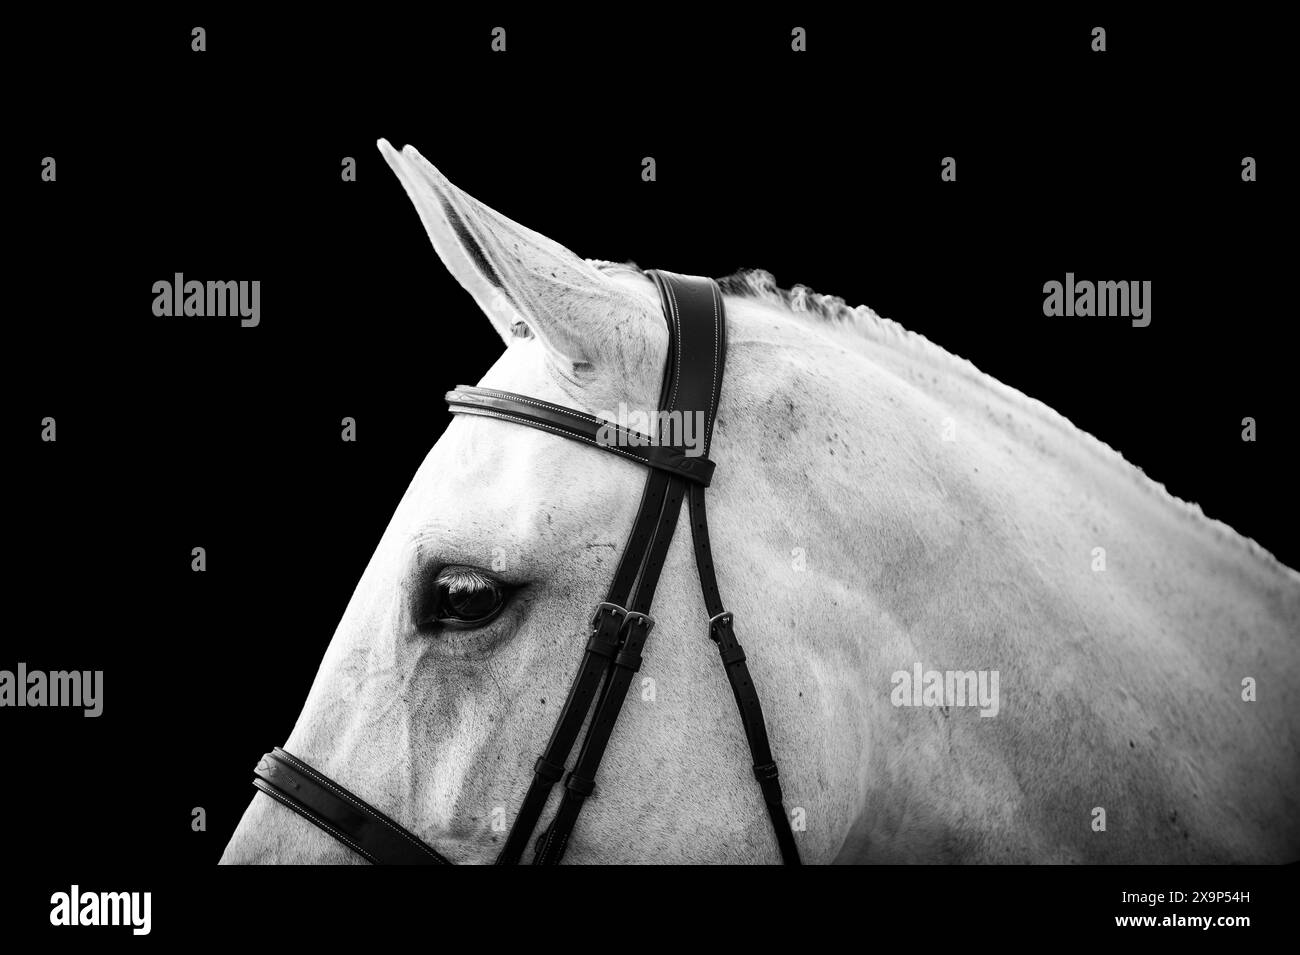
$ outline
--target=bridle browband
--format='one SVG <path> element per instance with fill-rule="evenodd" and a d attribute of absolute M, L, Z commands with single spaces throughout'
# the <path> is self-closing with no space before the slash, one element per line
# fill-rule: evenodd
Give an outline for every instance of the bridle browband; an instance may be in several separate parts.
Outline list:
<path fill-rule="evenodd" d="M 709 620 L 709 637 L 716 643 L 737 705 L 758 781 L 785 864 L 801 864 L 787 814 L 757 692 L 733 629 L 733 617 L 721 602 L 710 549 L 704 497 L 715 467 L 708 456 L 726 359 L 725 313 L 719 287 L 710 279 L 650 269 L 647 273 L 658 289 L 669 331 L 669 348 L 658 410 L 703 416 L 703 454 L 694 457 L 663 428 L 662 414 L 655 444 L 599 418 L 549 402 L 494 389 L 460 386 L 445 395 L 451 411 L 509 421 L 580 441 L 650 468 L 637 515 L 605 599 L 594 611 L 581 663 L 545 750 L 535 763 L 533 777 L 496 864 L 518 864 L 556 782 L 565 780 L 559 806 L 549 827 L 537 838 L 533 864 L 556 864 L 561 860 L 584 802 L 594 791 L 597 772 L 654 622 L 649 611 L 683 502 L 687 500 L 698 573 Z M 450 864 L 448 860 L 393 820 L 297 758 L 277 747 L 261 759 L 252 784 L 376 864 Z M 594 702 L 594 713 L 572 769 L 565 775 L 569 755 Z"/>

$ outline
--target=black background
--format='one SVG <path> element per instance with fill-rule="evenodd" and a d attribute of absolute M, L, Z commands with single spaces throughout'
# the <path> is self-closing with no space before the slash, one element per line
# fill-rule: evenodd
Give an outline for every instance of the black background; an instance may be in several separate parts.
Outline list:
<path fill-rule="evenodd" d="M 144 19 L 66 17 L 14 25 L 7 173 L 10 249 L 6 427 L 13 460 L 10 603 L 23 609 L 0 643 L 0 667 L 104 669 L 106 713 L 93 721 L 72 710 L 5 710 L 7 847 L 40 873 L 37 896 L 78 879 L 163 889 L 163 874 L 213 865 L 250 797 L 253 762 L 288 734 L 340 615 L 410 477 L 448 421 L 441 393 L 479 378 L 501 349 L 494 332 L 437 259 L 407 198 L 374 142 L 411 143 L 468 193 L 584 255 L 719 277 L 747 265 L 875 309 L 1057 410 L 1164 484 L 1296 566 L 1288 463 L 1296 440 L 1289 274 L 1280 236 L 1294 224 L 1279 136 L 1294 118 L 1282 99 L 1283 31 L 1263 19 L 1140 21 L 1103 10 L 1066 16 L 927 13 L 914 21 L 803 10 L 729 17 L 645 9 L 618 15 L 394 14 L 380 20 L 306 13 L 290 21 L 201 11 Z M 1153 323 L 1043 318 L 1041 285 L 1070 271 L 1082 278 L 1151 280 Z M 262 323 L 153 317 L 151 284 L 178 271 L 193 279 L 260 279 Z M 1066 904 L 1104 921 L 1108 907 L 1075 894 Z M 808 27 L 809 53 L 789 53 L 791 26 Z M 507 27 L 509 53 L 490 53 L 489 30 Z M 1089 51 L 1091 26 L 1108 27 L 1108 52 Z M 939 181 L 940 159 L 957 157 L 958 182 Z M 342 416 L 357 418 L 358 442 L 339 441 Z M 57 418 L 58 443 L 41 443 L 39 421 Z M 207 53 L 190 52 L 193 25 L 207 27 Z M 191 547 L 206 547 L 208 572 L 190 572 Z M 1240 161 L 1255 156 L 1260 182 L 1242 183 Z M 58 182 L 40 182 L 42 157 L 57 158 Z M 190 832 L 192 807 L 207 808 L 208 832 Z M 1242 417 L 1258 419 L 1258 442 L 1240 441 Z M 340 181 L 342 157 L 357 158 L 358 181 Z M 645 155 L 656 157 L 658 182 L 639 179 Z"/>

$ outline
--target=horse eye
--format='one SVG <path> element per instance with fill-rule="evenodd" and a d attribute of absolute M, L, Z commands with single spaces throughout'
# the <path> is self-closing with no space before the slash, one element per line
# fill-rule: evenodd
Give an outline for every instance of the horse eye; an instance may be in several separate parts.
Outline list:
<path fill-rule="evenodd" d="M 463 566 L 449 566 L 442 569 L 435 578 L 427 601 L 428 611 L 420 613 L 418 622 L 421 629 L 436 625 L 456 629 L 471 629 L 483 626 L 497 616 L 504 607 L 509 593 L 508 587 L 500 581 L 475 568 Z"/>

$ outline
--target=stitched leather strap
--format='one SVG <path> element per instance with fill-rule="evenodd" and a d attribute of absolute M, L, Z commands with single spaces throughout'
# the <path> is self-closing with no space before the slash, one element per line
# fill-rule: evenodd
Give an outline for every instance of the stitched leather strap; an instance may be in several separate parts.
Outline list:
<path fill-rule="evenodd" d="M 653 543 L 646 557 L 633 606 L 621 631 L 623 662 L 615 661 L 608 674 L 573 771 L 569 775 L 559 808 L 534 857 L 534 864 L 556 864 L 562 858 L 583 803 L 593 791 L 597 772 L 633 678 L 640 665 L 640 655 L 653 624 L 648 614 L 682 505 L 686 481 L 670 479 L 668 494 Z"/>
<path fill-rule="evenodd" d="M 461 385 L 444 396 L 453 413 L 492 417 L 545 430 L 612 452 L 646 466 L 665 471 L 706 486 L 710 483 L 714 467 L 713 462 L 701 455 L 692 456 L 691 449 L 660 444 L 648 444 L 648 437 L 599 418 L 533 398 L 503 391 Z"/>
<path fill-rule="evenodd" d="M 693 486 L 688 500 L 697 567 L 707 610 L 710 616 L 709 637 L 716 643 L 741 717 L 742 725 L 751 754 L 755 776 L 759 783 L 784 863 L 797 866 L 801 861 L 785 807 L 776 764 L 771 751 L 760 700 L 747 665 L 745 654 L 734 633 L 732 614 L 724 609 L 721 602 L 712 559 L 703 488 L 698 494 Z"/>
<path fill-rule="evenodd" d="M 647 480 L 638 512 L 605 601 L 599 605 L 591 621 L 590 635 L 576 676 L 570 688 L 555 727 L 541 758 L 535 766 L 534 775 L 502 849 L 495 864 L 518 864 L 542 812 L 552 787 L 562 776 L 568 756 L 591 707 L 597 688 L 619 650 L 628 599 L 642 562 L 660 523 L 669 477 L 664 471 L 652 471 Z"/>
<path fill-rule="evenodd" d="M 450 862 L 399 824 L 338 784 L 279 747 L 275 747 L 260 760 L 255 770 L 254 786 L 332 835 L 374 864 L 449 865 Z"/>

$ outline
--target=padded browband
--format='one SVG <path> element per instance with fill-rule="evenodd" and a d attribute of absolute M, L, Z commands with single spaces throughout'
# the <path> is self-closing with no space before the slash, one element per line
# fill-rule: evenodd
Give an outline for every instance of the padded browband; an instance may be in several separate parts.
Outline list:
<path fill-rule="evenodd" d="M 691 456 L 686 448 L 662 444 L 651 444 L 649 436 L 623 428 L 615 423 L 539 399 L 494 389 L 461 385 L 444 396 L 452 413 L 481 415 L 509 421 L 548 431 L 623 456 L 643 465 L 672 473 L 705 486 L 710 484 L 715 464 L 702 454 Z"/>

